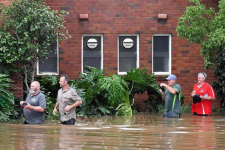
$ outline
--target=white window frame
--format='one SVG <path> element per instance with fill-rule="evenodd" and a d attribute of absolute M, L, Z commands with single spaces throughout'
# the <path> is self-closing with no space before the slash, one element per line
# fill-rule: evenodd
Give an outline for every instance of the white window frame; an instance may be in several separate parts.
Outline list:
<path fill-rule="evenodd" d="M 171 47 L 172 47 L 171 44 L 172 43 L 171 40 L 172 42 L 171 38 L 171 34 L 153 34 L 152 39 L 152 73 L 156 75 L 167 75 L 171 74 L 171 65 L 172 67 L 171 60 L 171 54 L 172 56 Z M 154 36 L 169 36 L 169 72 L 153 72 L 154 67 L 153 69 L 154 63 L 153 65 L 154 61 L 153 63 L 154 55 L 154 48 L 153 50 L 154 46 Z"/>
<path fill-rule="evenodd" d="M 39 59 L 37 62 L 37 75 L 59 75 L 59 42 L 57 38 L 57 72 L 47 72 L 39 73 Z"/>
<path fill-rule="evenodd" d="M 81 54 L 82 52 L 81 57 L 81 73 L 83 74 L 84 73 L 83 70 L 83 43 L 84 45 L 83 37 L 86 36 L 100 36 L 101 38 L 101 69 L 103 69 L 103 34 L 83 34 L 81 38 L 82 43 L 81 46 L 82 51 Z"/>
<path fill-rule="evenodd" d="M 137 44 L 137 57 L 136 66 L 137 68 L 135 69 L 139 68 L 139 34 L 118 34 L 117 42 L 118 52 L 117 50 L 118 56 L 117 61 L 118 59 L 117 63 L 118 61 L 118 75 L 125 75 L 128 73 L 126 72 L 119 72 L 119 43 L 120 45 L 119 37 L 122 36 L 136 36 L 137 38 L 137 42 L 136 40 Z"/>

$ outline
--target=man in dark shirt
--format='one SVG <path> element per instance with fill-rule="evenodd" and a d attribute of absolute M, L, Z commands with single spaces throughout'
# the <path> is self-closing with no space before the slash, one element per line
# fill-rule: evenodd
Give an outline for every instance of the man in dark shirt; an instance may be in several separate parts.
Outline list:
<path fill-rule="evenodd" d="M 26 101 L 20 101 L 20 105 L 24 108 L 23 111 L 23 115 L 24 113 L 25 120 L 24 124 L 43 124 L 44 122 L 44 112 L 46 108 L 46 100 L 44 94 L 40 92 L 40 83 L 37 81 L 33 81 L 31 84 L 30 90 L 28 95 L 26 99 Z"/>
<path fill-rule="evenodd" d="M 177 78 L 176 77 L 173 73 L 166 78 L 168 83 L 169 84 L 161 83 L 160 86 L 165 88 L 165 92 L 163 92 L 160 88 L 160 92 L 164 95 L 165 99 L 165 112 L 163 117 L 166 118 L 178 118 L 180 116 L 181 110 L 181 105 L 179 99 L 179 94 L 181 93 L 181 89 L 180 85 L 176 83 Z"/>

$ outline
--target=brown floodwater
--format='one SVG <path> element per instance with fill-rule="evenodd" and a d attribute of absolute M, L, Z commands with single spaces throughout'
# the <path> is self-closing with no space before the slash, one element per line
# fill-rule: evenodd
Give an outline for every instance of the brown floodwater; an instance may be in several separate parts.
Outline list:
<path fill-rule="evenodd" d="M 78 149 L 86 150 L 99 149 L 129 149 L 133 150 L 160 149 L 168 149 L 179 150 L 183 149 L 192 150 L 218 149 L 225 150 L 225 113 L 213 113 L 212 116 L 207 117 L 199 116 L 195 116 L 191 114 L 184 114 L 178 119 L 161 118 L 161 115 L 155 114 L 142 114 L 131 117 L 106 117 L 96 118 L 98 117 L 90 118 L 78 118 L 76 125 L 73 126 L 61 125 L 58 120 L 54 121 L 47 121 L 42 125 L 25 125 L 21 123 L 0 123 L 0 150 L 24 150 L 28 149 L 39 150 Z"/>

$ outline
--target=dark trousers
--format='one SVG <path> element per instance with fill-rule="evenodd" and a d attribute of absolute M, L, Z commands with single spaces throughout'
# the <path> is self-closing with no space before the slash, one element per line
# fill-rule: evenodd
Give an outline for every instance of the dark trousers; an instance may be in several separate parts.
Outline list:
<path fill-rule="evenodd" d="M 72 118 L 67 121 L 62 122 L 61 120 L 61 124 L 68 125 L 74 125 L 75 124 L 75 120 L 76 119 Z"/>
<path fill-rule="evenodd" d="M 207 114 L 198 114 L 195 112 L 194 111 L 194 115 L 203 116 L 211 116 Z"/>
<path fill-rule="evenodd" d="M 180 116 L 180 114 L 178 114 L 172 111 L 168 111 L 164 113 L 163 118 L 179 118 Z"/>
<path fill-rule="evenodd" d="M 24 124 L 29 124 L 29 123 L 25 121 Z"/>

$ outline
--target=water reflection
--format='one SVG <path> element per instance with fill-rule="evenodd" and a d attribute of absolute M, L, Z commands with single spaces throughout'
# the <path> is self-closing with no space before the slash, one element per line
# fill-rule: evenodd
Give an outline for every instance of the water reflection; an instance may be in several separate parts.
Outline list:
<path fill-rule="evenodd" d="M 77 124 L 74 126 L 68 126 L 59 124 L 58 121 L 51 121 L 47 122 L 43 125 L 30 125 L 2 123 L 0 125 L 0 149 L 21 150 L 32 149 L 39 150 L 52 149 L 56 150 L 65 149 L 80 149 L 84 150 L 95 149 L 167 149 L 197 149 L 195 150 L 204 149 L 224 149 L 225 145 L 224 141 L 225 127 L 224 123 L 225 119 L 223 114 L 218 114 L 208 117 L 194 116 L 190 114 L 182 115 L 182 118 L 162 118 L 158 115 L 137 115 L 133 117 L 108 117 L 83 119 L 77 120 Z"/>

